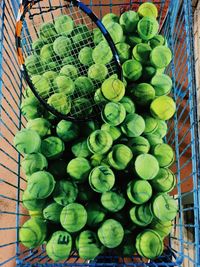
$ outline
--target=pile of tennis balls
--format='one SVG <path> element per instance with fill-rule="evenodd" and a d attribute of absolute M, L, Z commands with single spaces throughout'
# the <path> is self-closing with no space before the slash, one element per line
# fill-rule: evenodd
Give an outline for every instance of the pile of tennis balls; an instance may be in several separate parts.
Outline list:
<path fill-rule="evenodd" d="M 57 121 L 56 117 L 44 110 L 29 88 L 26 91 L 22 109 L 28 121 L 26 128 L 18 132 L 14 139 L 14 144 L 20 153 L 24 155 L 21 165 L 27 179 L 27 186 L 22 196 L 22 202 L 25 208 L 29 210 L 30 218 L 22 226 L 19 234 L 21 243 L 28 248 L 34 248 L 45 243 L 47 255 L 54 261 L 66 260 L 72 252 L 77 251 L 81 258 L 87 260 L 95 259 L 100 254 L 110 253 L 122 256 L 131 256 L 136 252 L 143 257 L 154 259 L 162 254 L 164 247 L 163 243 L 164 239 L 171 231 L 173 222 L 178 210 L 177 203 L 169 194 L 176 185 L 176 178 L 170 168 L 174 161 L 174 153 L 172 147 L 163 141 L 168 129 L 166 121 L 174 115 L 176 106 L 173 100 L 169 95 L 172 87 L 171 78 L 163 72 L 172 59 L 172 55 L 164 37 L 158 33 L 157 8 L 151 3 L 143 3 L 136 12 L 128 10 L 119 17 L 111 13 L 103 16 L 103 22 L 109 31 L 118 49 L 127 86 L 115 76 L 108 77 L 108 73 L 102 80 L 101 88 L 97 93 L 105 104 L 101 114 L 102 120 L 79 123 L 65 120 Z M 97 58 L 106 62 L 112 57 L 105 49 L 99 49 Z M 103 46 L 101 33 L 95 28 L 94 37 L 97 48 Z M 68 43 L 69 50 L 65 53 L 70 53 L 71 47 Z M 91 63 L 96 53 L 92 53 Z M 53 29 L 49 28 L 49 36 Z M 108 56 L 100 55 L 105 52 Z"/>

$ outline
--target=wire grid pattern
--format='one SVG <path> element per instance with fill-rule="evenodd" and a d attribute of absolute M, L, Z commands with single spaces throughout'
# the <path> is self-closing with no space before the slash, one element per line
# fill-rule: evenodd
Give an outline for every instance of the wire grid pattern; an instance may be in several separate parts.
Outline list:
<path fill-rule="evenodd" d="M 19 244 L 18 232 L 20 224 L 29 217 L 21 204 L 21 196 L 27 183 L 20 170 L 20 162 L 21 156 L 12 145 L 15 133 L 26 124 L 25 118 L 21 117 L 20 108 L 24 84 L 20 73 L 15 51 L 14 38 L 14 28 L 16 13 L 16 1 L 6 1 L 2 0 L 0 10 L 0 38 L 1 42 L 0 51 L 1 58 L 0 63 L 1 77 L 0 81 L 1 91 L 1 100 L 0 109 L 1 113 L 0 170 L 1 179 L 0 196 L 0 214 L 1 218 L 0 235 L 1 242 L 0 247 L 0 266 L 16 266 L 15 261 L 18 266 L 36 267 L 77 266 L 133 266 L 142 267 L 151 266 L 155 267 L 160 266 L 192 266 L 196 267 L 200 265 L 199 220 L 199 203 L 200 199 L 198 190 L 199 182 L 199 158 L 196 107 L 196 95 L 193 76 L 194 74 L 192 42 L 192 18 L 189 0 L 177 1 L 172 1 L 168 10 L 168 15 L 162 30 L 167 37 L 169 45 L 174 53 L 174 59 L 167 71 L 173 78 L 173 95 L 177 104 L 177 111 L 173 119 L 169 123 L 169 129 L 167 140 L 176 150 L 176 161 L 173 168 L 177 176 L 177 187 L 172 193 L 179 203 L 179 213 L 177 217 L 169 240 L 166 244 L 165 253 L 157 261 L 147 261 L 135 255 L 129 259 L 108 255 L 99 257 L 97 261 L 87 262 L 82 262 L 74 252 L 69 260 L 62 263 L 53 263 L 46 255 L 44 246 L 32 250 L 26 249 Z M 87 2 L 99 16 L 111 11 L 119 14 L 123 9 L 139 7 L 137 1 L 126 1 L 125 4 L 119 6 L 119 1 L 91 1 Z M 165 12 L 165 0 L 158 3 L 160 9 L 159 13 L 161 17 Z M 187 229 L 193 233 L 193 238 L 189 241 L 184 234 Z M 189 196 L 194 204 L 188 206 L 183 205 Z M 185 219 L 186 215 L 193 216 L 193 220 L 188 223 Z M 191 250 L 195 251 L 192 257 L 189 251 Z"/>
<path fill-rule="evenodd" d="M 101 79 L 97 80 L 102 76 L 107 77 L 117 73 L 117 67 L 112 55 L 112 52 L 106 40 L 101 33 L 99 35 L 101 40 L 106 44 L 98 50 L 99 55 L 97 59 L 87 66 L 81 63 L 79 59 L 79 53 L 81 49 L 87 46 L 93 50 L 96 47 L 93 41 L 94 37 L 93 31 L 97 29 L 96 24 L 90 19 L 91 18 L 78 8 L 63 1 L 60 4 L 57 0 L 53 3 L 47 0 L 33 6 L 33 7 L 27 14 L 23 23 L 22 40 L 21 39 L 23 52 L 25 58 L 36 53 L 33 48 L 32 43 L 36 41 L 40 36 L 40 29 L 43 23 L 53 23 L 62 15 L 68 15 L 73 19 L 74 25 L 74 30 L 68 34 L 58 34 L 54 27 L 51 31 L 55 32 L 44 40 L 45 49 L 39 51 L 42 65 L 35 61 L 34 67 L 37 71 L 36 75 L 40 75 L 46 71 L 55 71 L 59 75 L 65 75 L 73 79 L 70 80 L 65 80 L 65 84 L 60 85 L 60 81 L 51 83 L 44 86 L 44 82 L 40 79 L 35 84 L 33 81 L 36 90 L 42 99 L 49 103 L 48 101 L 49 97 L 55 93 L 66 93 L 66 94 L 72 102 L 69 117 L 84 118 L 89 116 L 93 117 L 100 113 L 102 108 L 102 104 L 101 100 L 97 95 L 94 100 L 94 96 L 97 89 L 101 87 Z M 92 87 L 87 90 L 80 90 L 77 83 L 72 83 L 80 76 L 88 77 L 89 67 L 97 62 L 99 58 L 106 58 L 105 50 L 108 50 L 109 57 L 107 61 L 106 67 L 98 68 L 98 72 L 90 68 L 90 72 L 98 78 L 92 80 Z M 65 41 L 55 44 L 54 41 L 61 36 L 66 38 Z M 67 64 L 63 62 L 67 56 L 71 56 L 76 60 L 70 60 Z M 41 31 L 44 36 L 48 35 L 49 28 Z M 76 70 L 71 66 L 64 70 L 61 68 L 67 65 L 72 65 L 76 67 Z M 59 102 L 55 101 L 53 107 L 59 106 Z M 60 113 L 66 114 L 64 110 Z M 59 52 L 55 53 L 56 49 Z"/>

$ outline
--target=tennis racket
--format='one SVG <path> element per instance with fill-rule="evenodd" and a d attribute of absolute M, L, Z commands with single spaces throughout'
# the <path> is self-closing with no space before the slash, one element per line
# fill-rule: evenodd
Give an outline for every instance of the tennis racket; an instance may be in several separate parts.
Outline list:
<path fill-rule="evenodd" d="M 81 2 L 76 0 L 71 1 L 67 0 L 63 1 L 59 0 L 21 0 L 16 26 L 16 44 L 19 63 L 24 77 L 28 85 L 34 94 L 47 110 L 56 116 L 63 119 L 83 121 L 93 119 L 98 117 L 102 110 L 104 101 L 101 94 L 100 88 L 103 80 L 114 74 L 118 75 L 118 79 L 122 79 L 122 70 L 118 54 L 114 43 L 109 33 L 94 13 L 85 5 Z M 95 47 L 95 43 L 94 36 L 101 41 L 102 49 L 108 51 L 109 57 L 105 59 L 104 64 L 100 63 L 96 52 L 96 61 L 93 60 L 92 53 Z"/>

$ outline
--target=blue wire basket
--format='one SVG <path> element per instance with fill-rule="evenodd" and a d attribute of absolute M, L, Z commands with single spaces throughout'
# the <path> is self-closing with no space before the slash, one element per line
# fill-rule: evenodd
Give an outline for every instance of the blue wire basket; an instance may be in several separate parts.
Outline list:
<path fill-rule="evenodd" d="M 191 0 L 179 0 L 153 1 L 157 4 L 159 11 L 159 19 L 161 32 L 167 37 L 168 44 L 173 51 L 174 59 L 166 72 L 173 78 L 173 96 L 177 104 L 176 116 L 169 123 L 169 130 L 166 141 L 172 145 L 176 152 L 176 161 L 173 168 L 177 176 L 177 187 L 172 193 L 179 205 L 179 213 L 175 221 L 169 240 L 166 240 L 164 254 L 158 259 L 154 261 L 149 261 L 135 255 L 128 259 L 110 255 L 101 256 L 94 261 L 84 262 L 74 253 L 67 262 L 54 263 L 46 256 L 44 247 L 25 251 L 19 242 L 19 226 L 29 216 L 21 204 L 21 195 L 27 185 L 20 168 L 20 155 L 13 146 L 13 138 L 16 132 L 25 125 L 26 121 L 21 115 L 20 106 L 23 95 L 24 82 L 22 78 L 16 56 L 14 35 L 15 31 L 15 23 L 19 2 L 15 0 L 0 0 L 0 7 L 0 131 L 0 241 L 0 266 L 48 267 L 65 266 L 133 266 L 137 267 L 150 266 L 156 267 L 179 266 L 188 266 L 195 267 L 200 266 L 200 230 L 199 225 L 200 211 L 199 204 L 200 200 L 199 183 L 199 158 L 198 135 L 197 107 L 193 55 L 193 38 Z M 136 9 L 144 1 L 118 0 L 85 0 L 84 3 L 88 4 L 99 17 L 110 11 L 119 14 L 128 9 Z M 62 0 L 54 0 L 60 4 Z"/>

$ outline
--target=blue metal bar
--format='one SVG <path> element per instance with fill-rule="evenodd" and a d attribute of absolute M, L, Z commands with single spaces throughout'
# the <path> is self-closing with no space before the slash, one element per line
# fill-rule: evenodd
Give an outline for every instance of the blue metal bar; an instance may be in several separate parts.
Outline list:
<path fill-rule="evenodd" d="M 2 0 L 0 4 L 0 7 L 2 11 L 2 16 L 0 22 L 0 117 L 1 115 L 1 109 L 2 93 L 2 74 L 3 70 L 2 66 L 3 54 L 3 44 L 4 28 L 4 21 L 5 11 L 4 13 L 5 8 L 5 4 L 4 0 Z"/>

